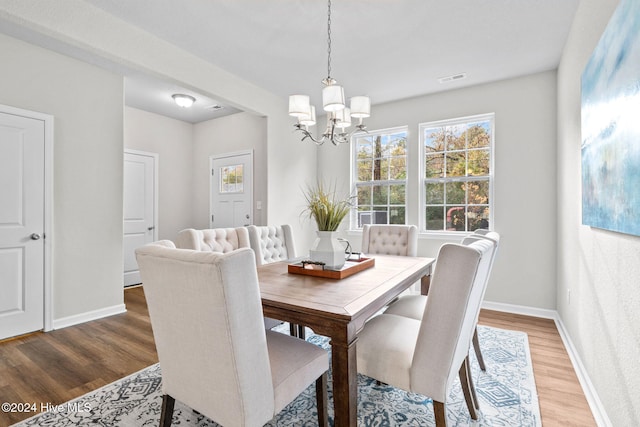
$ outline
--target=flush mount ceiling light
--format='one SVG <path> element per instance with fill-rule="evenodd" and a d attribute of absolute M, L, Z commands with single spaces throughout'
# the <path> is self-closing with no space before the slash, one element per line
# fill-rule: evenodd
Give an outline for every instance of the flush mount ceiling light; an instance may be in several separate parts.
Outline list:
<path fill-rule="evenodd" d="M 362 119 L 370 116 L 370 99 L 366 96 L 356 96 L 351 98 L 350 108 L 346 107 L 344 91 L 342 86 L 338 85 L 336 80 L 331 77 L 331 0 L 328 0 L 328 13 L 327 34 L 328 46 L 327 77 L 321 81 L 325 86 L 322 93 L 323 107 L 327 114 L 327 126 L 320 139 L 314 138 L 307 129 L 316 124 L 316 111 L 314 106 L 310 105 L 309 95 L 290 95 L 289 100 L 289 115 L 298 118 L 298 122 L 293 126 L 304 134 L 302 141 L 308 138 L 320 146 L 328 140 L 335 145 L 349 142 L 352 135 L 359 132 L 366 132 L 366 127 L 362 124 Z M 351 126 L 351 117 L 359 119 L 358 123 L 353 130 L 347 133 L 346 129 Z"/>
<path fill-rule="evenodd" d="M 183 94 L 173 94 L 172 97 L 177 105 L 184 108 L 188 108 L 191 107 L 196 100 L 195 98 L 189 95 Z"/>

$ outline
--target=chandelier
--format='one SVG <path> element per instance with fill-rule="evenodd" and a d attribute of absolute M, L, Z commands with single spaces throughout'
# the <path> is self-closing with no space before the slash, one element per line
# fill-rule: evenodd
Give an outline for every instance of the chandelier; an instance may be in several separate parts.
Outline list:
<path fill-rule="evenodd" d="M 349 142 L 352 135 L 359 132 L 366 132 L 366 128 L 362 122 L 363 118 L 370 117 L 370 99 L 366 96 L 355 96 L 351 98 L 350 108 L 346 106 L 344 91 L 343 87 L 337 84 L 336 80 L 331 77 L 331 0 L 328 0 L 327 38 L 328 44 L 327 77 L 322 80 L 324 87 L 322 92 L 323 108 L 327 115 L 327 123 L 326 128 L 321 138 L 317 139 L 309 131 L 309 127 L 316 125 L 316 111 L 315 106 L 311 105 L 309 95 L 290 95 L 289 100 L 289 115 L 297 118 L 298 120 L 294 127 L 303 134 L 302 141 L 309 138 L 317 145 L 321 145 L 328 141 L 336 145 Z M 351 125 L 351 118 L 359 119 L 353 130 L 348 130 Z"/>

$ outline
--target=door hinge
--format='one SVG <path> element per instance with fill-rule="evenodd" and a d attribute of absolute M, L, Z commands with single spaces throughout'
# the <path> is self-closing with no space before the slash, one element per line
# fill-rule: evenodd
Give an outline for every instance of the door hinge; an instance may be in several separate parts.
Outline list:
<path fill-rule="evenodd" d="M 214 176 L 214 169 L 211 170 L 211 175 Z"/>
<path fill-rule="evenodd" d="M 212 213 L 211 217 L 211 221 L 213 224 L 214 220 L 214 216 Z"/>

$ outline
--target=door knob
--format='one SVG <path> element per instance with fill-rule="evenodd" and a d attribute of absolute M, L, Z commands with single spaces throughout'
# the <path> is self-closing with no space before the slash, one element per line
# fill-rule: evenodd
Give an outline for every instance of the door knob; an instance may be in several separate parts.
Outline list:
<path fill-rule="evenodd" d="M 41 237 L 41 235 L 37 233 L 32 233 L 30 237 L 33 240 L 39 240 Z"/>
<path fill-rule="evenodd" d="M 246 214 L 246 219 L 249 219 L 250 217 L 250 215 L 248 214 Z"/>
<path fill-rule="evenodd" d="M 148 231 L 151 231 L 156 227 L 152 226 L 150 227 L 148 227 Z"/>

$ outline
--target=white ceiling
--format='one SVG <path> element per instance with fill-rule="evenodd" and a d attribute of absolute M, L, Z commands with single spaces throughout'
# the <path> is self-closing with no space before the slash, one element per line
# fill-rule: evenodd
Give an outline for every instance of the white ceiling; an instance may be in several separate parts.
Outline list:
<path fill-rule="evenodd" d="M 192 90 L 185 89 L 175 84 L 139 74 L 127 74 L 125 78 L 125 105 L 191 123 L 196 123 L 221 117 L 239 112 L 240 110 L 203 95 Z M 193 96 L 196 100 L 190 108 L 184 108 L 177 106 L 172 97 L 173 94 L 184 94 Z"/>
<path fill-rule="evenodd" d="M 332 0 L 332 76 L 345 87 L 346 96 L 368 95 L 375 104 L 539 72 L 557 68 L 579 0 Z M 327 74 L 326 30 L 327 2 L 318 0 L 84 0 L 107 12 L 284 98 L 293 93 L 307 93 L 318 105 L 322 86 L 321 81 Z M 126 80 L 126 104 L 152 111 L 161 91 L 170 92 L 181 88 L 136 76 Z M 466 72 L 466 79 L 440 84 L 438 78 Z M 198 99 L 197 108 L 217 104 L 216 100 L 202 99 L 199 94 L 187 91 Z M 159 113 L 171 116 L 175 108 Z M 195 122 L 201 118 L 175 118 Z M 236 111 L 227 109 L 217 115 Z"/>

